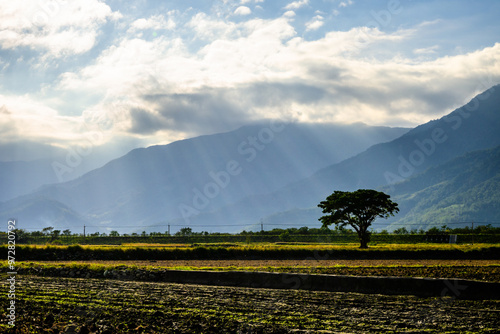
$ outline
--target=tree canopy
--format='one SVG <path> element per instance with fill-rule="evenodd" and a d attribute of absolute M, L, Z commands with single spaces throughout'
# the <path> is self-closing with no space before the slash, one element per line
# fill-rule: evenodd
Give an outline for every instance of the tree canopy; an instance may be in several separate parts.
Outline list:
<path fill-rule="evenodd" d="M 324 227 L 334 224 L 341 228 L 348 225 L 352 227 L 358 235 L 361 248 L 367 248 L 370 235 L 368 229 L 376 218 L 387 218 L 399 212 L 398 204 L 391 201 L 390 196 L 384 193 L 369 189 L 360 189 L 353 192 L 335 191 L 317 206 L 322 208 L 324 213 L 329 214 L 319 218 Z"/>

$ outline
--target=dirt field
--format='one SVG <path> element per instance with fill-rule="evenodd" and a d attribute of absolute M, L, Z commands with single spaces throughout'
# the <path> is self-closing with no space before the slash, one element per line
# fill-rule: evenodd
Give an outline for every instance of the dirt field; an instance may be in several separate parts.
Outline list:
<path fill-rule="evenodd" d="M 6 327 L 6 316 L 7 298 L 0 298 L 1 318 L 1 332 L 10 333 L 220 333 L 391 333 L 497 333 L 500 326 L 500 301 L 477 301 L 455 300 L 451 298 L 419 298 L 412 296 L 391 296 L 285 290 L 277 290 L 204 286 L 91 279 L 48 278 L 29 276 L 17 276 L 18 289 L 16 305 L 17 315 L 15 329 Z M 7 294 L 6 288 L 3 284 L 1 294 Z"/>
<path fill-rule="evenodd" d="M 181 270 L 235 270 L 311 274 L 352 275 L 361 276 L 388 276 L 411 277 L 444 278 L 454 278 L 495 282 L 500 282 L 500 268 L 499 261 L 487 260 L 325 260 L 321 261 L 315 260 L 193 260 L 170 260 L 168 261 L 100 261 L 58 262 L 38 262 L 38 263 L 54 265 L 69 264 L 73 265 L 76 263 L 81 265 L 94 264 L 109 266 L 135 266 L 151 268 L 153 270 L 160 268 L 165 268 Z"/>
<path fill-rule="evenodd" d="M 417 260 L 394 260 L 390 259 L 386 260 L 381 259 L 377 260 L 369 259 L 371 260 L 169 260 L 147 261 L 98 261 L 94 260 L 90 261 L 45 261 L 47 262 L 36 261 L 42 263 L 86 263 L 109 264 L 120 264 L 144 266 L 177 267 L 269 267 L 302 266 L 375 266 L 435 266 L 440 265 L 451 266 L 449 265 L 458 266 L 462 265 L 473 266 L 500 265 L 500 260 L 435 260 L 431 259 Z"/>

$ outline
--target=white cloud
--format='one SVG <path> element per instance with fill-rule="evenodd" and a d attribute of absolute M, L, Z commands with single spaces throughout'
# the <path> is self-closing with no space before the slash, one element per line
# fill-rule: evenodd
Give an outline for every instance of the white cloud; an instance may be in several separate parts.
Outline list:
<path fill-rule="evenodd" d="M 236 37 L 234 34 L 236 30 L 236 24 L 232 22 L 219 20 L 213 18 L 204 13 L 198 13 L 191 18 L 191 20 L 185 25 L 189 28 L 191 28 L 194 36 L 192 37 L 198 38 L 203 40 L 207 40 L 222 39 L 231 38 L 231 36 Z"/>
<path fill-rule="evenodd" d="M 48 56 L 59 57 L 87 52 L 94 46 L 99 31 L 99 27 L 107 21 L 117 19 L 121 17 L 120 13 L 112 11 L 110 7 L 98 0 L 78 0 L 63 2 L 55 1 L 47 2 L 32 0 L 25 1 L 0 2 L 0 46 L 4 49 L 14 49 L 20 47 L 26 47 L 44 51 Z"/>
<path fill-rule="evenodd" d="M 167 18 L 162 15 L 154 15 L 147 19 L 142 18 L 134 21 L 131 25 L 129 31 L 135 31 L 149 29 L 153 29 L 157 30 L 166 29 L 168 30 L 176 28 L 176 24 L 171 17 Z"/>
<path fill-rule="evenodd" d="M 388 33 L 375 28 L 359 27 L 344 31 L 330 31 L 320 38 L 311 41 L 298 35 L 294 28 L 295 9 L 307 5 L 308 1 L 294 1 L 281 17 L 270 19 L 255 18 L 231 21 L 235 6 L 256 1 L 237 2 L 223 19 L 200 12 L 192 14 L 187 23 L 169 14 L 138 18 L 122 30 L 136 33 L 117 35 L 91 63 L 68 69 L 58 77 L 57 82 L 47 83 L 40 95 L 0 96 L 4 108 L 0 107 L 2 135 L 24 136 L 54 143 L 77 141 L 86 130 L 80 124 L 95 125 L 104 132 L 108 140 L 119 135 L 144 139 L 151 143 L 162 143 L 188 136 L 228 129 L 250 120 L 283 117 L 292 113 L 301 113 L 301 120 L 312 122 L 336 121 L 391 125 L 416 125 L 447 112 L 464 101 L 485 77 L 492 85 L 500 80 L 500 44 L 470 53 L 430 60 L 423 57 L 438 49 L 434 46 L 415 50 L 404 56 L 388 52 L 388 45 L 395 50 L 403 43 L 410 44 L 420 26 Z M 69 25 L 51 23 L 55 32 L 49 29 L 38 37 L 50 39 L 57 45 L 67 44 L 68 51 L 46 48 L 47 42 L 28 40 L 37 36 L 29 30 L 15 29 L 10 15 L 4 14 L 0 25 L 10 28 L 0 32 L 0 43 L 22 43 L 7 34 L 22 35 L 24 44 L 54 55 L 83 52 L 94 45 L 100 26 L 118 15 L 108 10 L 101 13 L 86 13 L 97 22 L 85 31 L 79 19 Z M 144 29 L 173 29 L 167 36 L 160 34 L 146 40 L 140 37 Z M 306 24 L 306 30 L 317 30 L 324 22 L 323 16 L 317 15 Z M 74 116 L 62 116 L 67 109 L 76 110 L 81 113 Z M 72 37 L 80 45 L 70 45 Z"/>
<path fill-rule="evenodd" d="M 349 6 L 353 4 L 354 4 L 353 0 L 346 0 L 348 1 L 343 1 L 339 3 L 339 7 L 341 8 Z"/>
<path fill-rule="evenodd" d="M 433 46 L 425 48 L 414 49 L 413 52 L 413 53 L 418 54 L 435 54 L 439 48 L 438 44 Z"/>
<path fill-rule="evenodd" d="M 243 16 L 251 14 L 252 12 L 250 8 L 245 6 L 239 6 L 234 12 L 235 15 L 241 15 Z"/>
<path fill-rule="evenodd" d="M 309 4 L 309 0 L 299 0 L 290 3 L 283 8 L 289 10 L 298 9 Z"/>
<path fill-rule="evenodd" d="M 275 117 L 281 117 L 291 110 L 301 111 L 303 121 L 337 121 L 346 122 L 361 121 L 372 124 L 413 125 L 427 121 L 432 115 L 448 112 L 451 103 L 471 90 L 472 83 L 492 72 L 500 80 L 500 44 L 471 54 L 428 61 L 419 61 L 399 57 L 379 59 L 367 58 L 366 54 L 376 54 L 379 49 L 385 49 L 386 42 L 397 43 L 413 36 L 406 30 L 400 30 L 390 34 L 367 28 L 355 28 L 348 31 L 329 32 L 323 38 L 308 41 L 298 37 L 289 19 L 283 18 L 270 20 L 254 19 L 239 23 L 216 20 L 204 14 L 197 14 L 188 25 L 198 38 L 202 38 L 207 45 L 195 51 L 189 49 L 182 39 L 170 40 L 161 37 L 150 41 L 138 39 L 123 39 L 118 45 L 108 48 L 92 65 L 61 77 L 59 90 L 100 93 L 99 103 L 84 108 L 86 117 L 113 131 L 154 138 L 169 136 L 194 134 L 198 131 L 211 132 L 209 128 L 218 129 L 218 119 L 244 120 Z M 314 22 L 322 22 L 323 18 L 318 15 L 311 22 L 312 30 Z M 460 87 L 451 94 L 446 87 Z M 207 125 L 202 131 L 199 126 L 200 121 Z"/>
<path fill-rule="evenodd" d="M 56 145 L 64 145 L 77 142 L 82 139 L 81 119 L 77 117 L 60 116 L 58 111 L 48 106 L 46 101 L 40 101 L 38 98 L 27 95 L 18 96 L 10 95 L 0 95 L 0 100 L 3 104 L 0 108 L 0 129 L 5 128 L 10 132 L 11 136 L 5 136 L 6 132 L 2 131 L 2 141 L 9 141 L 9 138 L 14 139 L 18 137 L 13 134 L 21 135 L 24 139 L 36 141 L 40 141 Z"/>
<path fill-rule="evenodd" d="M 324 25 L 324 19 L 321 15 L 317 15 L 310 21 L 306 23 L 306 29 L 307 31 L 316 30 L 320 28 L 320 27 Z"/>

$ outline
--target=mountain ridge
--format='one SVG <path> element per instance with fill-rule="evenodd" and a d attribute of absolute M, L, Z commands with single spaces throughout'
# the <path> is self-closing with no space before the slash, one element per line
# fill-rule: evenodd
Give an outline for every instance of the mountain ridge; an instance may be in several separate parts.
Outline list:
<path fill-rule="evenodd" d="M 242 127 L 236 130 L 214 135 L 205 135 L 168 144 L 135 149 L 120 158 L 112 160 L 103 166 L 69 182 L 43 186 L 33 193 L 9 201 L 0 205 L 0 216 L 7 215 L 9 211 L 22 213 L 18 207 L 37 198 L 51 199 L 74 211 L 74 217 L 86 217 L 86 221 L 94 225 L 110 226 L 119 222 L 132 222 L 140 226 L 178 218 L 216 209 L 248 195 L 273 191 L 293 181 L 310 175 L 319 168 L 341 160 L 353 153 L 361 151 L 375 142 L 386 141 L 399 136 L 409 130 L 404 128 L 372 127 L 364 125 L 305 124 L 295 123 L 272 123 L 267 122 Z M 26 216 L 35 217 L 35 212 L 28 212 Z"/>
<path fill-rule="evenodd" d="M 228 208 L 224 211 L 219 211 L 192 221 L 196 225 L 206 223 L 211 220 L 225 221 L 225 217 L 231 216 L 238 211 L 240 220 L 248 224 L 254 224 L 268 216 L 296 208 L 310 208 L 314 206 L 335 190 L 351 191 L 361 188 L 379 189 L 394 185 L 420 173 L 431 167 L 436 166 L 471 151 L 485 149 L 500 145 L 500 112 L 497 108 L 500 104 L 500 84 L 478 95 L 465 105 L 440 118 L 421 125 L 390 142 L 377 144 L 354 156 L 319 170 L 312 176 L 290 184 L 274 193 L 250 197 Z"/>

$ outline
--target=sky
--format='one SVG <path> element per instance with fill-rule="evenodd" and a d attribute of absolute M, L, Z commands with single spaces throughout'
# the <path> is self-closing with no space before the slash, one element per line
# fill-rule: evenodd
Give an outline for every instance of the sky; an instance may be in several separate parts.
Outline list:
<path fill-rule="evenodd" d="M 0 161 L 36 159 L 71 150 L 85 153 L 94 148 L 114 158 L 133 148 L 167 143 L 199 135 L 232 130 L 242 125 L 264 119 L 292 120 L 302 122 L 333 122 L 412 127 L 440 117 L 469 101 L 473 96 L 500 82 L 500 1 L 360 0 L 187 0 L 183 1 L 61 0 L 0 1 Z"/>

